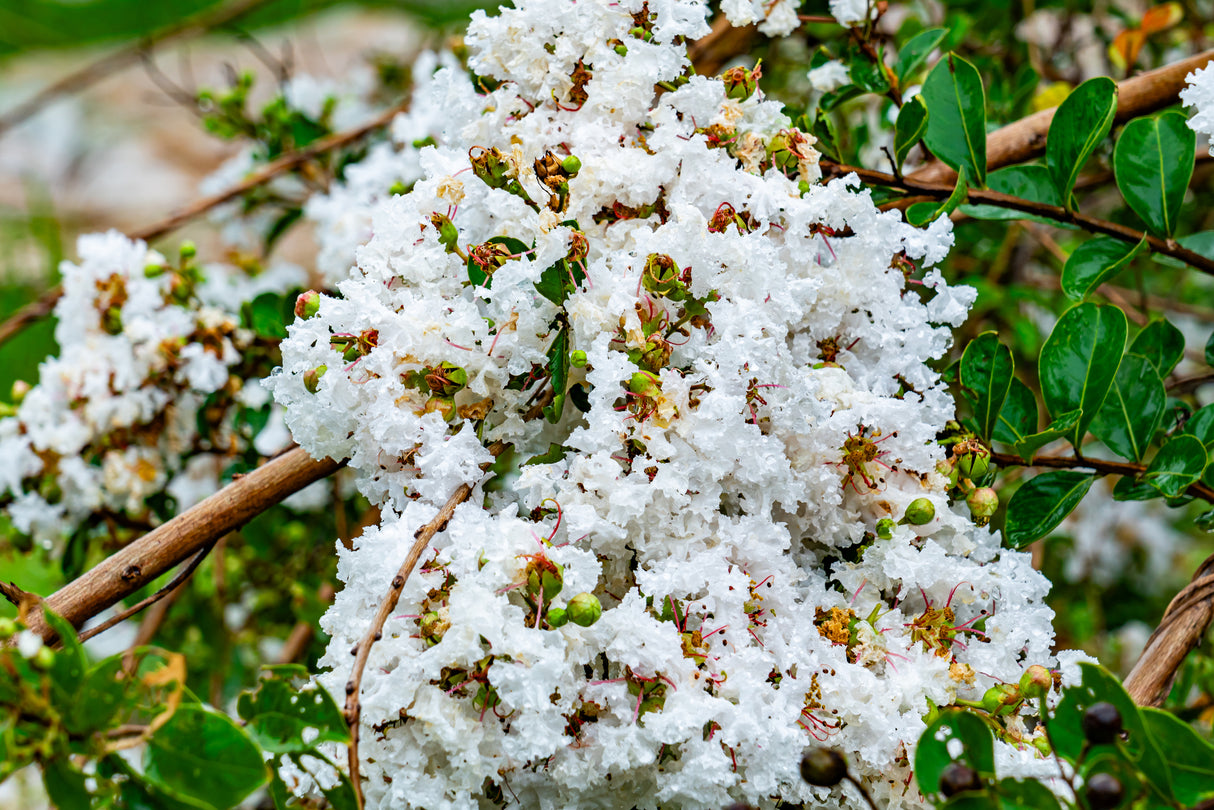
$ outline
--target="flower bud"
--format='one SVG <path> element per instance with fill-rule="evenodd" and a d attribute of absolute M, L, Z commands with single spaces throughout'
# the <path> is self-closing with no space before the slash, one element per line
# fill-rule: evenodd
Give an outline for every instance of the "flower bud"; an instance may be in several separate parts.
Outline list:
<path fill-rule="evenodd" d="M 957 469 L 962 477 L 973 480 L 981 479 L 986 475 L 989 469 L 990 451 L 985 447 L 976 444 L 969 451 L 962 454 L 957 460 Z"/>
<path fill-rule="evenodd" d="M 762 74 L 761 63 L 757 63 L 753 69 L 740 66 L 728 69 L 721 74 L 720 79 L 725 85 L 727 97 L 738 101 L 744 101 L 756 92 L 758 80 Z"/>
<path fill-rule="evenodd" d="M 187 240 L 182 243 L 179 248 L 179 256 L 181 261 L 184 262 L 194 258 L 197 254 L 197 248 L 194 242 Z"/>
<path fill-rule="evenodd" d="M 120 305 L 115 304 L 107 307 L 103 312 L 101 318 L 101 327 L 103 331 L 110 335 L 116 336 L 123 332 L 122 309 Z"/>
<path fill-rule="evenodd" d="M 967 497 L 966 501 L 976 524 L 980 526 L 986 525 L 997 510 L 999 505 L 999 499 L 997 493 L 990 487 L 975 488 Z"/>
<path fill-rule="evenodd" d="M 50 668 L 54 662 L 55 655 L 53 650 L 49 647 L 41 646 L 30 660 L 31 665 L 36 669 L 45 670 Z"/>
<path fill-rule="evenodd" d="M 878 538 L 885 540 L 891 539 L 893 530 L 896 524 L 890 519 L 886 518 L 877 521 L 876 528 L 876 534 Z"/>
<path fill-rule="evenodd" d="M 569 620 L 567 610 L 563 608 L 551 608 L 546 615 L 547 621 L 550 627 L 554 629 L 558 628 L 566 624 Z"/>
<path fill-rule="evenodd" d="M 424 413 L 439 413 L 446 421 L 450 421 L 456 417 L 457 413 L 457 409 L 453 397 L 447 396 L 441 396 L 436 394 L 429 398 L 423 410 Z"/>
<path fill-rule="evenodd" d="M 320 296 L 318 292 L 314 290 L 310 290 L 302 293 L 298 296 L 295 304 L 294 313 L 297 318 L 303 319 L 307 319 L 316 315 L 319 309 L 320 303 Z"/>
<path fill-rule="evenodd" d="M 988 689 L 984 694 L 982 700 L 982 707 L 991 714 L 997 716 L 1009 715 L 1021 701 L 1019 690 L 1018 686 L 1011 684 L 999 684 Z"/>
<path fill-rule="evenodd" d="M 614 50 L 618 55 L 622 56 L 626 56 L 628 51 L 627 47 L 622 44 L 614 46 Z"/>
<path fill-rule="evenodd" d="M 31 389 L 31 385 L 25 380 L 18 379 L 13 382 L 11 389 L 11 399 L 14 404 L 19 405 Z"/>
<path fill-rule="evenodd" d="M 437 366 L 429 369 L 425 377 L 425 381 L 430 390 L 434 393 L 448 398 L 463 389 L 467 383 L 467 374 L 464 369 L 448 361 L 444 361 Z"/>
<path fill-rule="evenodd" d="M 567 612 L 569 620 L 582 627 L 589 627 L 598 621 L 602 614 L 602 607 L 598 598 L 591 594 L 583 592 L 572 598 L 568 603 Z"/>
<path fill-rule="evenodd" d="M 584 368 L 587 364 L 587 356 L 584 350 L 574 350 L 570 356 L 570 365 L 576 368 Z"/>
<path fill-rule="evenodd" d="M 639 371 L 632 374 L 629 384 L 629 390 L 634 394 L 641 396 L 655 396 L 659 395 L 661 391 L 660 384 L 653 374 Z"/>
<path fill-rule="evenodd" d="M 409 188 L 403 181 L 397 180 L 389 187 L 388 192 L 389 196 L 402 196 L 408 193 Z"/>
<path fill-rule="evenodd" d="M 1051 689 L 1053 682 L 1052 674 L 1048 669 L 1040 665 L 1032 665 L 1022 674 L 1019 684 L 1021 694 L 1028 698 L 1040 698 L 1045 696 Z"/>
<path fill-rule="evenodd" d="M 12 637 L 16 632 L 16 624 L 13 619 L 5 617 L 6 618 L 0 618 L 0 640 L 6 640 Z"/>
<path fill-rule="evenodd" d="M 653 253 L 648 256 L 642 275 L 642 287 L 655 295 L 668 297 L 684 288 L 680 278 L 680 269 L 673 259 L 666 255 Z"/>
<path fill-rule="evenodd" d="M 935 507 L 933 503 L 929 498 L 921 497 L 912 501 L 907 507 L 903 521 L 912 525 L 921 526 L 931 522 L 935 516 Z"/>
<path fill-rule="evenodd" d="M 561 167 L 564 172 L 570 176 L 575 176 L 580 171 L 582 164 L 579 158 L 574 155 L 570 155 L 561 160 Z"/>
<path fill-rule="evenodd" d="M 828 787 L 838 784 L 847 774 L 847 763 L 844 757 L 838 752 L 832 749 L 813 747 L 803 755 L 800 765 L 801 777 L 810 785 Z"/>
<path fill-rule="evenodd" d="M 315 368 L 304 372 L 303 379 L 303 383 L 306 391 L 311 394 L 316 394 L 319 388 L 320 380 L 327 372 L 327 365 L 321 365 Z"/>

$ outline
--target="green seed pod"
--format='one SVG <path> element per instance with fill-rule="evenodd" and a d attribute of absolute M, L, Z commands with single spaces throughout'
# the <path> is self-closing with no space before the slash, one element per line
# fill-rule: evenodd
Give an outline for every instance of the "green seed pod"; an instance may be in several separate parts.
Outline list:
<path fill-rule="evenodd" d="M 991 488 L 987 487 L 975 488 L 967 497 L 966 501 L 976 524 L 980 526 L 986 525 L 997 510 L 999 505 L 999 499 L 997 493 Z"/>
<path fill-rule="evenodd" d="M 825 787 L 833 786 L 842 781 L 847 774 L 848 767 L 845 758 L 837 751 L 825 748 L 814 747 L 804 754 L 800 764 L 801 777 L 810 785 Z"/>
<path fill-rule="evenodd" d="M 579 158 L 574 155 L 570 155 L 562 160 L 561 165 L 562 170 L 570 176 L 576 176 L 581 168 L 582 164 Z"/>
<path fill-rule="evenodd" d="M 978 446 L 961 455 L 957 462 L 957 469 L 962 477 L 973 480 L 981 479 L 987 474 L 989 467 L 990 452 L 986 447 Z"/>
<path fill-rule="evenodd" d="M 725 86 L 727 97 L 738 101 L 744 101 L 754 94 L 757 88 L 758 80 L 762 74 L 761 65 L 757 64 L 753 70 L 740 66 L 728 69 L 719 76 Z"/>
<path fill-rule="evenodd" d="M 585 351 L 579 350 L 574 350 L 570 356 L 570 365 L 576 368 L 582 368 L 586 366 L 588 361 Z"/>
<path fill-rule="evenodd" d="M 912 501 L 907 507 L 904 518 L 904 522 L 914 525 L 919 526 L 925 525 L 933 520 L 935 516 L 935 507 L 932 501 L 927 498 L 921 497 Z"/>
<path fill-rule="evenodd" d="M 389 188 L 387 193 L 391 196 L 402 196 L 408 193 L 409 187 L 403 182 L 397 179 Z"/>
<path fill-rule="evenodd" d="M 320 303 L 320 294 L 314 290 L 310 290 L 300 294 L 297 298 L 294 309 L 294 313 L 297 318 L 303 319 L 307 319 L 316 315 L 319 309 Z"/>
<path fill-rule="evenodd" d="M 1003 716 L 1011 713 L 1021 701 L 1018 685 L 1009 684 L 999 684 L 988 689 L 984 694 L 982 700 L 982 705 L 984 709 L 994 716 Z"/>
<path fill-rule="evenodd" d="M 121 306 L 115 304 L 106 308 L 102 314 L 101 319 L 101 327 L 107 334 L 116 336 L 122 333 L 123 329 L 122 314 L 122 310 Z"/>
<path fill-rule="evenodd" d="M 661 393 L 660 385 L 653 374 L 642 372 L 635 372 L 632 376 L 629 383 L 629 390 L 634 394 L 641 396 L 655 396 Z"/>
<path fill-rule="evenodd" d="M 677 292 L 682 291 L 684 286 L 680 278 L 680 268 L 670 256 L 655 253 L 648 256 L 643 270 L 642 281 L 642 286 L 648 291 L 659 297 L 668 297 Z"/>
<path fill-rule="evenodd" d="M 540 579 L 544 600 L 549 601 L 557 596 L 563 588 L 563 567 L 555 563 L 555 570 L 544 570 L 541 575 Z"/>
<path fill-rule="evenodd" d="M 313 369 L 306 371 L 303 376 L 303 381 L 305 389 L 308 393 L 315 394 L 319 388 L 320 380 L 327 372 L 327 365 L 321 365 Z"/>
<path fill-rule="evenodd" d="M 562 608 L 552 608 L 547 611 L 546 617 L 549 626 L 554 629 L 558 628 L 564 625 L 570 620 L 566 609 Z"/>
<path fill-rule="evenodd" d="M 621 44 L 614 47 L 614 51 L 621 56 L 626 56 L 628 51 L 627 46 Z"/>
<path fill-rule="evenodd" d="M 598 621 L 602 614 L 602 607 L 598 598 L 591 594 L 583 592 L 572 598 L 568 604 L 567 611 L 569 620 L 582 627 L 589 627 Z"/>
<path fill-rule="evenodd" d="M 428 369 L 425 378 L 426 384 L 433 393 L 446 397 L 452 397 L 467 385 L 467 374 L 464 369 L 448 361 L 444 361 L 438 366 Z"/>
<path fill-rule="evenodd" d="M 1019 684 L 1021 694 L 1028 698 L 1040 698 L 1045 696 L 1051 689 L 1053 682 L 1053 677 L 1048 669 L 1040 665 L 1031 665 L 1022 675 Z"/>

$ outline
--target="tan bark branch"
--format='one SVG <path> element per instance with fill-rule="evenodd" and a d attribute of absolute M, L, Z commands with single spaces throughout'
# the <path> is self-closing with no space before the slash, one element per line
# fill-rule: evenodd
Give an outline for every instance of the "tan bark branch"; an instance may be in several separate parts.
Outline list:
<path fill-rule="evenodd" d="M 1182 246 L 1173 239 L 1162 239 L 1124 225 L 1077 212 L 1071 212 L 1060 206 L 1049 205 L 1003 193 L 982 189 L 968 189 L 967 201 L 972 204 L 987 204 L 1044 217 L 1058 222 L 1076 225 L 1090 232 L 1109 236 L 1130 244 L 1136 244 L 1144 239 L 1153 252 L 1173 257 L 1207 274 L 1214 275 L 1214 260 Z M 930 196 L 936 199 L 946 199 L 953 193 L 953 186 L 946 183 L 925 182 L 907 177 L 899 178 L 892 174 L 821 160 L 823 177 L 841 176 L 854 172 L 863 182 Z"/>
<path fill-rule="evenodd" d="M 999 466 L 1038 467 L 1057 469 L 1090 469 L 1097 473 L 1136 477 L 1146 470 L 1146 466 L 1141 464 L 1087 458 L 1055 456 L 1036 456 L 1028 463 L 1016 455 L 991 452 L 991 462 Z M 1199 481 L 1193 484 L 1186 490 L 1187 494 L 1214 504 L 1214 489 Z"/>
<path fill-rule="evenodd" d="M 0 115 L 0 136 L 62 97 L 73 95 L 130 66 L 139 62 L 144 55 L 169 42 L 196 37 L 234 22 L 270 0 L 237 0 L 229 5 L 179 21 L 78 69 L 49 85 L 30 98 Z"/>
<path fill-rule="evenodd" d="M 359 126 L 330 135 L 317 141 L 305 148 L 288 153 L 252 172 L 239 182 L 214 194 L 203 197 L 176 211 L 158 222 L 129 234 L 130 238 L 150 242 L 163 236 L 216 207 L 232 200 L 290 170 L 327 152 L 344 147 L 391 123 L 394 117 L 408 108 L 408 98 L 401 101 Z M 63 292 L 61 284 L 44 293 L 0 324 L 0 346 L 30 324 L 51 314 Z"/>
<path fill-rule="evenodd" d="M 1167 698 L 1180 667 L 1188 653 L 1201 642 L 1214 619 L 1214 554 L 1203 562 L 1189 584 L 1172 600 L 1158 626 L 1149 639 L 1138 661 L 1124 682 L 1126 689 L 1138 705 L 1159 706 Z"/>
<path fill-rule="evenodd" d="M 691 43 L 688 48 L 688 56 L 697 74 L 711 76 L 716 75 L 724 64 L 740 54 L 748 52 L 752 46 L 761 37 L 755 24 L 736 28 L 731 25 L 725 15 L 721 14 L 713 21 L 711 33 Z"/>
<path fill-rule="evenodd" d="M 203 501 L 125 547 L 56 592 L 45 600 L 45 605 L 77 627 L 88 619 L 149 583 L 168 570 L 302 488 L 333 473 L 345 463 L 328 459 L 314 461 L 303 448 L 295 447 L 231 483 Z M 32 612 L 28 625 L 48 642 L 54 641 L 55 635 L 37 612 Z"/>
<path fill-rule="evenodd" d="M 1214 49 L 1165 66 L 1118 83 L 1118 105 L 1115 120 L 1120 123 L 1177 103 L 1180 90 L 1184 88 L 1186 75 L 1214 60 Z M 1003 127 L 987 136 L 987 168 L 992 170 L 1024 161 L 1044 153 L 1048 129 L 1057 108 L 1055 107 L 1034 114 Z M 908 176 L 910 180 L 953 184 L 957 173 L 939 161 L 934 161 Z"/>

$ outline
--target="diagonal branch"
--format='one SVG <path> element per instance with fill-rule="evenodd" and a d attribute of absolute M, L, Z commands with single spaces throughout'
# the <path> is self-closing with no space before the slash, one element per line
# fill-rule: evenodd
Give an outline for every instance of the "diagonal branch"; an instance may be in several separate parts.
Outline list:
<path fill-rule="evenodd" d="M 1107 474 L 1134 477 L 1141 475 L 1146 469 L 1145 465 L 1133 463 L 1087 458 L 1056 456 L 1037 456 L 1028 462 L 1016 455 L 992 452 L 990 461 L 999 466 L 1041 467 L 1056 469 L 1090 469 L 1099 474 Z M 1199 480 L 1186 490 L 1187 494 L 1214 504 L 1214 489 Z"/>
<path fill-rule="evenodd" d="M 1145 240 L 1152 251 L 1178 259 L 1207 274 L 1214 275 L 1214 260 L 1182 246 L 1173 239 L 1163 239 L 1124 225 L 1055 206 L 985 189 L 968 189 L 967 200 L 973 204 L 986 204 L 1020 211 L 1064 223 L 1076 225 L 1090 232 L 1105 235 L 1132 244 Z M 946 199 L 953 193 L 953 186 L 946 183 L 926 182 L 908 177 L 897 177 L 892 174 L 832 162 L 824 159 L 821 163 L 824 179 L 854 173 L 866 183 L 888 187 L 941 200 Z"/>
<path fill-rule="evenodd" d="M 109 557 L 47 598 L 44 605 L 77 627 L 203 549 L 300 489 L 337 471 L 345 463 L 327 459 L 314 461 L 303 448 L 295 447 L 227 486 Z M 56 636 L 42 619 L 40 613 L 33 612 L 28 626 L 50 643 Z"/>
<path fill-rule="evenodd" d="M 81 92 L 110 76 L 138 62 L 154 49 L 170 42 L 192 38 L 232 23 L 270 0 L 236 0 L 232 4 L 179 21 L 76 70 L 46 87 L 30 98 L 0 115 L 0 137 L 13 128 L 60 98 Z"/>
<path fill-rule="evenodd" d="M 1177 103 L 1180 90 L 1184 88 L 1186 75 L 1214 60 L 1214 49 L 1156 69 L 1118 83 L 1118 104 L 1115 121 L 1123 122 Z M 1005 126 L 987 136 L 987 165 L 989 170 L 1021 162 L 1044 153 L 1047 134 L 1057 107 L 1034 114 Z M 909 175 L 913 181 L 952 183 L 956 180 L 956 173 L 938 160 L 933 162 Z"/>

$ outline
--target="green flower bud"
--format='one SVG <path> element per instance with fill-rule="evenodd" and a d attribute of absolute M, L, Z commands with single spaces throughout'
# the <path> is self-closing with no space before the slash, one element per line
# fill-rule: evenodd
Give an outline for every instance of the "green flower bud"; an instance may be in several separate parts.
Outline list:
<path fill-rule="evenodd" d="M 52 649 L 46 646 L 41 646 L 30 660 L 33 667 L 37 669 L 45 670 L 50 668 L 54 661 L 55 655 Z"/>
<path fill-rule="evenodd" d="M 968 479 L 975 480 L 983 478 L 989 470 L 990 451 L 984 447 L 979 446 L 960 456 L 957 463 L 957 468 L 961 476 Z"/>
<path fill-rule="evenodd" d="M 587 356 L 584 350 L 574 350 L 570 356 L 570 365 L 576 368 L 584 368 L 587 364 Z"/>
<path fill-rule="evenodd" d="M 323 365 L 306 371 L 303 376 L 303 381 L 305 389 L 308 393 L 315 394 L 319 388 L 320 380 L 327 372 L 327 366 Z"/>
<path fill-rule="evenodd" d="M 753 70 L 740 66 L 726 70 L 720 77 L 725 86 L 727 97 L 739 101 L 744 101 L 756 92 L 758 80 L 762 74 L 761 65 L 757 63 Z"/>
<path fill-rule="evenodd" d="M 0 618 L 0 640 L 6 640 L 11 637 L 16 633 L 17 627 L 15 621 L 10 618 Z"/>
<path fill-rule="evenodd" d="M 562 589 L 563 585 L 563 567 L 558 564 L 554 564 L 556 570 L 544 570 L 541 575 L 540 579 L 544 601 L 549 601 L 558 595 Z"/>
<path fill-rule="evenodd" d="M 297 298 L 294 309 L 294 313 L 297 318 L 303 319 L 307 319 L 316 315 L 319 309 L 320 303 L 320 296 L 318 292 L 314 290 L 310 290 L 300 294 Z"/>
<path fill-rule="evenodd" d="M 569 620 L 567 610 L 563 608 L 552 608 L 547 611 L 546 616 L 549 626 L 554 629 L 558 628 L 566 624 Z"/>
<path fill-rule="evenodd" d="M 627 46 L 621 44 L 614 47 L 614 51 L 621 56 L 626 56 L 628 51 Z"/>
<path fill-rule="evenodd" d="M 1031 744 L 1044 756 L 1050 756 L 1053 754 L 1053 750 L 1049 742 L 1048 738 L 1044 736 L 1040 736 L 1033 739 Z"/>
<path fill-rule="evenodd" d="M 912 501 L 907 507 L 904 518 L 904 522 L 914 525 L 919 526 L 925 525 L 933 520 L 935 516 L 935 507 L 932 501 L 927 498 L 921 497 Z"/>
<path fill-rule="evenodd" d="M 424 408 L 424 413 L 436 412 L 443 416 L 445 420 L 450 421 L 456 417 L 457 413 L 454 398 L 449 396 L 441 396 L 436 394 L 430 397 Z"/>
<path fill-rule="evenodd" d="M 1027 698 L 1040 698 L 1045 696 L 1050 690 L 1053 684 L 1053 678 L 1051 672 L 1042 665 L 1032 665 L 1023 673 L 1019 683 L 1020 692 Z"/>
<path fill-rule="evenodd" d="M 582 164 L 579 158 L 574 155 L 570 155 L 562 160 L 561 165 L 562 170 L 571 176 L 575 176 L 580 170 Z"/>
<path fill-rule="evenodd" d="M 115 304 L 106 308 L 102 314 L 101 319 L 101 327 L 107 334 L 116 336 L 122 333 L 123 329 L 122 314 L 122 310 L 121 306 Z"/>
<path fill-rule="evenodd" d="M 886 518 L 878 521 L 876 525 L 876 533 L 878 538 L 885 540 L 891 539 L 893 530 L 896 524 L 890 519 Z"/>
<path fill-rule="evenodd" d="M 156 278 L 168 271 L 168 266 L 161 264 L 149 264 L 144 267 L 144 277 L 150 279 Z"/>
<path fill-rule="evenodd" d="M 1012 713 L 1021 700 L 1018 686 L 1011 684 L 999 684 L 988 689 L 984 694 L 982 700 L 982 707 L 994 716 L 1002 716 Z"/>
<path fill-rule="evenodd" d="M 20 404 L 31 389 L 31 385 L 27 381 L 19 379 L 13 382 L 11 389 L 11 398 L 14 404 Z"/>
<path fill-rule="evenodd" d="M 387 193 L 391 196 L 401 196 L 408 193 L 408 186 L 400 180 L 396 180 L 389 188 Z"/>
<path fill-rule="evenodd" d="M 569 620 L 582 627 L 589 627 L 598 621 L 602 614 L 602 607 L 598 598 L 591 594 L 583 592 L 572 598 L 568 604 L 567 611 Z"/>
<path fill-rule="evenodd" d="M 999 505 L 999 499 L 997 493 L 991 488 L 987 487 L 975 488 L 967 497 L 966 501 L 976 524 L 980 526 L 986 525 L 997 510 Z"/>
<path fill-rule="evenodd" d="M 180 245 L 179 254 L 180 259 L 184 262 L 194 258 L 197 254 L 197 248 L 194 242 L 187 240 Z"/>
<path fill-rule="evenodd" d="M 653 374 L 639 371 L 633 374 L 629 383 L 629 390 L 634 394 L 641 396 L 655 396 L 660 394 L 661 389 L 659 383 Z"/>

